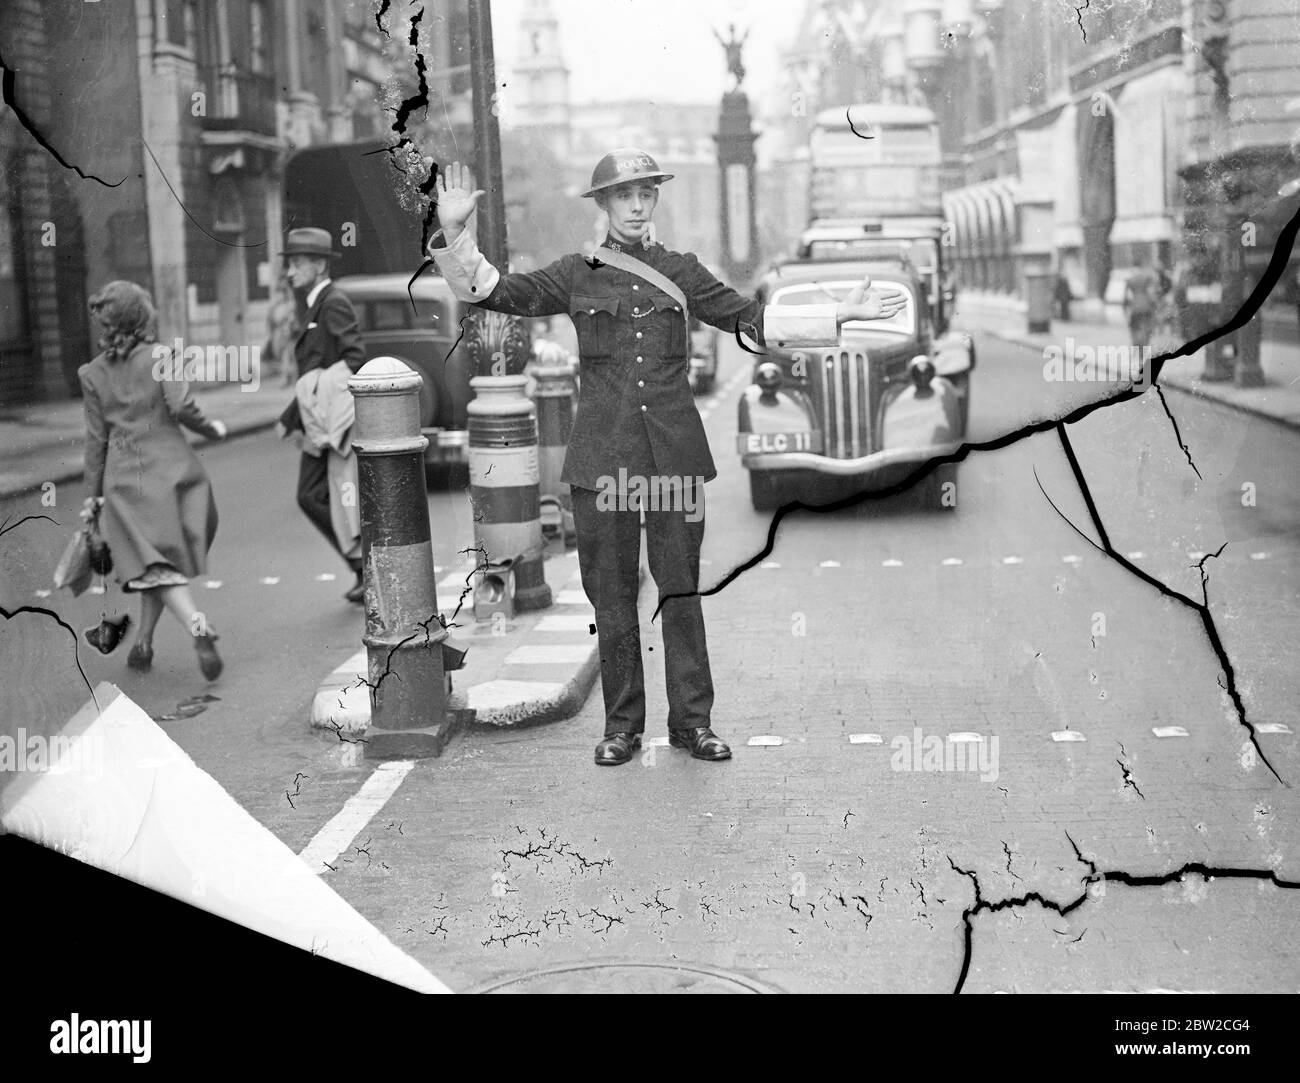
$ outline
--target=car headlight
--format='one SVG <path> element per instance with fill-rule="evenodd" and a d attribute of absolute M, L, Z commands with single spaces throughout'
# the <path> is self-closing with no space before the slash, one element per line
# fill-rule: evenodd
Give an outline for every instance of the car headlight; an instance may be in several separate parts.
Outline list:
<path fill-rule="evenodd" d="M 928 355 L 916 355 L 909 364 L 909 375 L 915 387 L 918 392 L 927 392 L 935 375 L 935 365 Z"/>
<path fill-rule="evenodd" d="M 765 395 L 771 394 L 780 386 L 782 379 L 781 367 L 770 361 L 759 364 L 755 374 L 755 383 Z"/>

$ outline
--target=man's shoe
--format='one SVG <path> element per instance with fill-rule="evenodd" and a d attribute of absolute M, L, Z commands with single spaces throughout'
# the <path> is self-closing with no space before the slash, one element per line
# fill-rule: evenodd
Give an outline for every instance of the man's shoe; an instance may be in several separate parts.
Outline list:
<path fill-rule="evenodd" d="M 620 765 L 629 761 L 633 753 L 641 745 L 641 735 L 637 733 L 619 732 L 607 736 L 597 744 L 595 754 L 595 764 L 600 765 Z"/>
<path fill-rule="evenodd" d="M 354 586 L 347 591 L 344 596 L 345 600 L 350 602 L 359 604 L 364 602 L 364 579 L 359 575 Z"/>
<path fill-rule="evenodd" d="M 711 761 L 717 761 L 731 758 L 731 751 L 728 745 L 708 727 L 704 726 L 690 729 L 669 729 L 669 742 L 672 747 L 689 749 L 694 758 Z"/>

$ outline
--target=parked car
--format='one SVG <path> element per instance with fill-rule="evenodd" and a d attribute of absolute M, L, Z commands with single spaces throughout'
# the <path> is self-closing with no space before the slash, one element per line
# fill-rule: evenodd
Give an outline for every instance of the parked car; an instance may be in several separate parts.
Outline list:
<path fill-rule="evenodd" d="M 334 282 L 347 295 L 357 312 L 360 331 L 368 359 L 380 356 L 394 356 L 422 375 L 420 406 L 421 431 L 429 440 L 425 462 L 433 473 L 468 462 L 467 406 L 473 395 L 469 382 L 475 372 L 464 348 L 453 348 L 461 334 L 461 321 L 467 307 L 455 298 L 444 280 L 432 274 L 421 275 L 407 292 L 408 274 L 345 275 Z"/>
<path fill-rule="evenodd" d="M 754 509 L 768 510 L 798 499 L 813 505 L 897 483 L 931 458 L 951 452 L 965 439 L 969 409 L 969 383 L 976 356 L 969 336 L 943 330 L 942 313 L 932 307 L 928 282 L 904 260 L 830 262 L 823 259 L 778 263 L 761 278 L 756 297 L 765 303 L 824 303 L 842 300 L 868 273 L 877 285 L 899 287 L 909 295 L 907 307 L 889 320 L 844 323 L 837 347 L 796 350 L 770 349 L 755 361 L 754 382 L 740 397 L 738 449 L 749 475 Z M 956 463 L 936 467 L 919 488 L 922 501 L 935 508 L 954 507 L 944 483 L 956 481 Z"/>
<path fill-rule="evenodd" d="M 718 329 L 702 324 L 696 317 L 690 316 L 691 347 L 688 378 L 695 395 L 709 394 L 715 386 L 718 363 Z"/>

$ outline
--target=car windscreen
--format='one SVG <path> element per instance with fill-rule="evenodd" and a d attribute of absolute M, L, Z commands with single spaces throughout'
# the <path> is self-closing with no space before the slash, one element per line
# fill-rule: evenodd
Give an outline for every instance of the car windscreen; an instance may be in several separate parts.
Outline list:
<path fill-rule="evenodd" d="M 851 290 L 859 284 L 860 280 L 836 280 L 824 282 L 807 282 L 781 287 L 773 292 L 771 303 L 785 305 L 822 304 L 845 300 Z M 886 320 L 850 321 L 842 326 L 907 335 L 914 334 L 916 329 L 915 301 L 910 290 L 902 283 L 880 279 L 873 279 L 873 288 L 901 288 L 907 296 L 907 304 L 900 312 Z"/>

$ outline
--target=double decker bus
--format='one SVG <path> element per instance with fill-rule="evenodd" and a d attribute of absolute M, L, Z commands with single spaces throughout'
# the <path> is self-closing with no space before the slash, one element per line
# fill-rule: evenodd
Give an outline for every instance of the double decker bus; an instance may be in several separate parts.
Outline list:
<path fill-rule="evenodd" d="M 919 106 L 885 103 L 862 103 L 818 113 L 810 140 L 810 216 L 813 223 L 826 220 L 863 220 L 902 217 L 941 219 L 940 176 L 941 152 L 938 127 L 933 111 Z"/>

